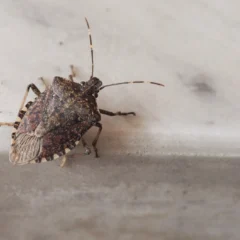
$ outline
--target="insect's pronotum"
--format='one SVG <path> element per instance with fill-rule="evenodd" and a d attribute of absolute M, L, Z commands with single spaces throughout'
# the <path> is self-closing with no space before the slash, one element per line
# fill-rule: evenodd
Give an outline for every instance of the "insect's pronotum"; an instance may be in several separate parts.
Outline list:
<path fill-rule="evenodd" d="M 89 23 L 85 17 L 89 34 L 91 54 L 92 70 L 89 81 L 78 83 L 74 81 L 75 74 L 73 66 L 71 64 L 71 74 L 68 79 L 56 76 L 51 85 L 46 87 L 45 91 L 41 92 L 34 84 L 29 84 L 25 94 L 15 123 L 0 122 L 0 126 L 9 126 L 13 127 L 11 144 L 11 148 L 9 156 L 10 161 L 14 164 L 22 165 L 30 163 L 39 163 L 53 160 L 62 157 L 62 161 L 61 166 L 63 166 L 67 160 L 66 155 L 69 152 L 81 141 L 85 149 L 85 154 L 90 154 L 90 149 L 82 136 L 93 126 L 97 127 L 98 131 L 92 143 L 96 158 L 98 155 L 98 151 L 96 147 L 102 129 L 101 118 L 101 114 L 112 116 L 118 116 L 135 115 L 135 112 L 112 112 L 102 109 L 98 109 L 96 100 L 100 91 L 107 87 L 123 84 L 136 83 L 148 83 L 160 86 L 164 86 L 162 83 L 138 81 L 116 83 L 102 86 L 102 82 L 97 78 L 93 76 L 94 72 L 94 62 L 92 40 Z M 33 102 L 25 103 L 30 88 L 37 96 Z M 44 78 L 40 79 L 45 83 Z"/>

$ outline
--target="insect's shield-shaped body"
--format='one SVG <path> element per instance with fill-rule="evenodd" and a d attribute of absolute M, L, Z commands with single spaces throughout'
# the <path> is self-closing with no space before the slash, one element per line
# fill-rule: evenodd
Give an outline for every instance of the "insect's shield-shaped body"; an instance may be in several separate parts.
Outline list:
<path fill-rule="evenodd" d="M 96 78 L 91 78 L 88 82 L 81 84 L 64 79 L 59 77 L 55 77 L 52 85 L 45 90 L 31 105 L 23 117 L 17 128 L 14 135 L 10 157 L 11 162 L 18 164 L 24 164 L 32 162 L 39 162 L 52 160 L 67 153 L 67 151 L 72 149 L 76 145 L 87 130 L 102 119 L 101 118 L 94 95 L 102 84 L 101 81 Z"/>

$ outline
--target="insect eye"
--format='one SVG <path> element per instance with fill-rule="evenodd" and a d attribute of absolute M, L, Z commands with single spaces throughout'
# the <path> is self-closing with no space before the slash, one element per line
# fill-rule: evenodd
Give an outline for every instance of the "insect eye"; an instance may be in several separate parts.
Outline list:
<path fill-rule="evenodd" d="M 85 81 L 82 81 L 81 84 L 82 85 L 84 86 L 86 83 Z"/>
<path fill-rule="evenodd" d="M 97 98 L 98 97 L 98 93 L 94 93 L 94 97 Z"/>

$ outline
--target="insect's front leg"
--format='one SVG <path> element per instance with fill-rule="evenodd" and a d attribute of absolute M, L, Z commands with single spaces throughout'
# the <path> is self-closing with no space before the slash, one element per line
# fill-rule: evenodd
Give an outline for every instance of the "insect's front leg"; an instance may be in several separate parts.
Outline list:
<path fill-rule="evenodd" d="M 131 115 L 136 116 L 136 113 L 134 112 L 123 112 L 119 111 L 114 113 L 115 112 L 106 111 L 108 110 L 99 109 L 100 113 L 105 115 L 112 116 L 124 116 Z"/>
<path fill-rule="evenodd" d="M 96 147 L 98 140 L 102 130 L 102 124 L 98 122 L 94 125 L 94 126 L 99 128 L 97 134 L 92 143 L 93 148 L 95 152 L 95 157 L 97 158 L 99 157 L 98 153 L 98 149 Z"/>

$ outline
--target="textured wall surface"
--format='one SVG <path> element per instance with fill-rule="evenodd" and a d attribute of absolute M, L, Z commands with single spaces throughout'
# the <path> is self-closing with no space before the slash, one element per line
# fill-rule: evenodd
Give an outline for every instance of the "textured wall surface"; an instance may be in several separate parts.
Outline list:
<path fill-rule="evenodd" d="M 66 0 L 20 0 L 16 1 L 0 0 L 0 62 L 1 66 L 0 89 L 0 121 L 14 121 L 27 85 L 34 82 L 43 91 L 45 89 L 37 77 L 45 77 L 50 84 L 55 75 L 67 77 L 69 73 L 69 64 L 75 64 L 78 74 L 77 81 L 87 80 L 90 76 L 91 66 L 88 35 L 84 17 L 88 18 L 92 31 L 95 59 L 95 75 L 106 84 L 115 82 L 141 80 L 158 81 L 166 85 L 164 89 L 151 85 L 125 85 L 102 90 L 97 103 L 102 108 L 113 111 L 136 111 L 137 117 L 102 117 L 103 131 L 99 143 L 100 159 L 82 155 L 83 150 L 80 146 L 74 151 L 65 168 L 59 169 L 59 161 L 43 164 L 19 167 L 14 167 L 8 162 L 11 128 L 0 127 L 0 233 L 1 239 L 67 239 L 77 239 L 81 236 L 85 239 L 196 239 L 239 239 L 239 206 L 240 194 L 239 159 L 240 121 L 239 100 L 240 74 L 239 67 L 240 17 L 239 13 L 240 3 L 236 0 L 223 1 L 215 0 L 149 0 L 96 1 Z M 94 127 L 86 137 L 89 143 L 96 132 Z M 31 92 L 29 99 L 34 97 Z"/>

